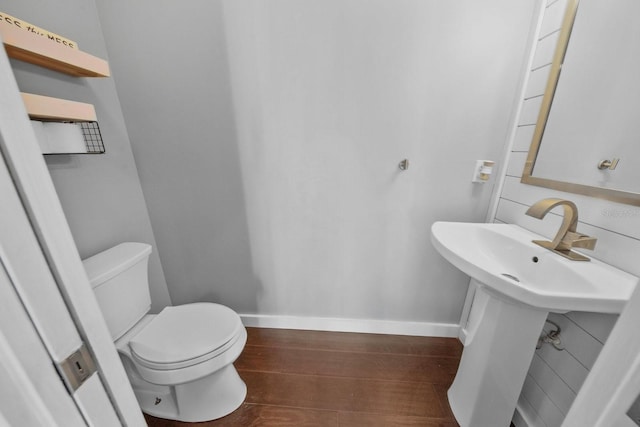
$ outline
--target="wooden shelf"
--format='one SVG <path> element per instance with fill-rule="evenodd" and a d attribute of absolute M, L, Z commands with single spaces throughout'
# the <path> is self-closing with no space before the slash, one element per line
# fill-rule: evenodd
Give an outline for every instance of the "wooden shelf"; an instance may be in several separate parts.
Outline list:
<path fill-rule="evenodd" d="M 110 77 L 109 65 L 106 61 L 76 49 L 57 44 L 41 36 L 32 34 L 24 30 L 7 25 L 0 25 L 0 31 L 7 53 L 10 57 L 74 76 L 83 77 Z"/>
<path fill-rule="evenodd" d="M 26 93 L 21 93 L 27 111 L 30 118 L 35 119 L 51 121 L 97 121 L 97 118 L 94 106 L 90 104 L 38 95 Z"/>

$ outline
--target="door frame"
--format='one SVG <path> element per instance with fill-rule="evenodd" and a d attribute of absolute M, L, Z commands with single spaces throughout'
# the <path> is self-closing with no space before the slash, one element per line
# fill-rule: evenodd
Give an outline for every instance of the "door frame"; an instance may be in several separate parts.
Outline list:
<path fill-rule="evenodd" d="M 585 426 L 602 427 L 636 427 L 637 425 L 626 415 L 628 410 L 640 394 L 640 335 L 637 330 L 640 323 L 640 286 L 637 286 L 635 291 L 615 325 L 601 352 L 574 401 L 561 427 L 581 427 Z"/>
<path fill-rule="evenodd" d="M 140 409 L 111 337 L 84 269 L 76 246 L 22 100 L 9 60 L 4 49 L 0 49 L 0 132 L 0 154 L 4 159 L 31 226 L 69 313 L 74 322 L 82 340 L 92 354 L 105 389 L 112 404 L 122 423 L 131 426 L 146 425 Z"/>

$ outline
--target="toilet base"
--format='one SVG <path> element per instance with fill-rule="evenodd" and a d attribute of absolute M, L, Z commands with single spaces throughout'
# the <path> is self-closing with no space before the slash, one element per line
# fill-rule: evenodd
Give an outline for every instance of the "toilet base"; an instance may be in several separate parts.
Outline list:
<path fill-rule="evenodd" d="M 189 422 L 198 422 L 214 420 L 228 415 L 240 406 L 246 397 L 247 389 L 245 384 L 240 377 L 233 365 L 229 364 L 213 374 L 191 382 L 170 386 L 160 386 L 147 383 L 144 387 L 138 387 L 134 384 L 134 391 L 142 411 L 150 415 L 167 419 Z"/>

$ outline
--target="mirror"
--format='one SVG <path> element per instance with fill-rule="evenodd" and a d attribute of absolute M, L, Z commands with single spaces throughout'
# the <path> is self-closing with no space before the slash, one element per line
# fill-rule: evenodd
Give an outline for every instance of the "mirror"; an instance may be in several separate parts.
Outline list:
<path fill-rule="evenodd" d="M 522 178 L 523 183 L 640 206 L 640 92 L 640 27 L 636 24 L 640 13 L 640 1 L 636 0 L 581 0 L 569 0 L 535 130 Z"/>

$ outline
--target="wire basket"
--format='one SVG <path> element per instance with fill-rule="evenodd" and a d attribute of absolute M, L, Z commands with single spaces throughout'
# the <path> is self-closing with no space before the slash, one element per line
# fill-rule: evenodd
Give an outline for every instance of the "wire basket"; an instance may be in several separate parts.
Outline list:
<path fill-rule="evenodd" d="M 98 122 L 79 122 L 86 146 L 87 154 L 101 154 L 105 153 L 105 149 L 99 127 Z"/>

